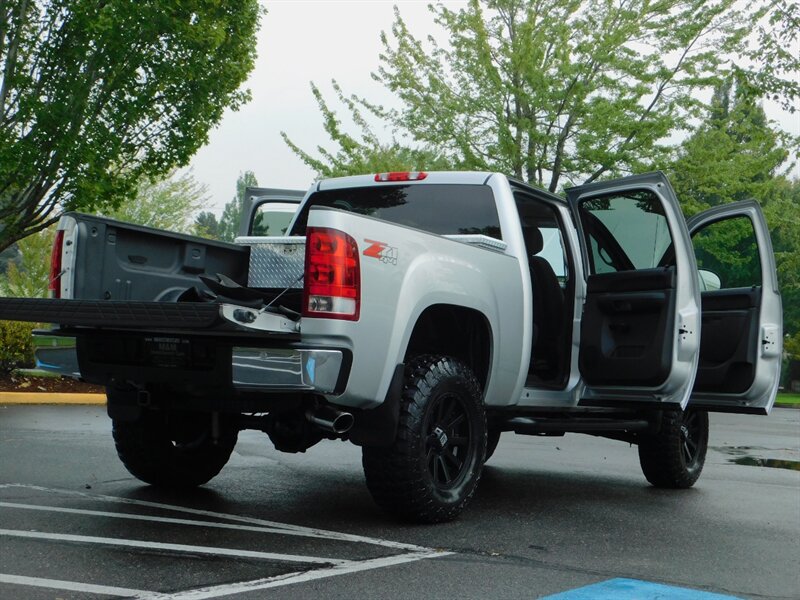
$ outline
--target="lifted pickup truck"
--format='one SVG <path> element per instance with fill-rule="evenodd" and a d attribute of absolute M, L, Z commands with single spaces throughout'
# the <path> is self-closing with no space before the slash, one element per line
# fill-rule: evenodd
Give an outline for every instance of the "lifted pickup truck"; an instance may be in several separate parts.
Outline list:
<path fill-rule="evenodd" d="M 768 415 L 775 398 L 780 368 L 782 315 L 770 238 L 759 207 L 752 201 L 722 206 L 685 220 L 671 186 L 660 172 L 570 188 L 564 199 L 493 172 L 409 172 L 322 180 L 307 192 L 286 236 L 266 237 L 244 225 L 235 246 L 69 213 L 61 219 L 53 260 L 53 300 L 0 299 L 0 318 L 59 323 L 49 334 L 62 338 L 56 351 L 39 350 L 40 360 L 54 370 L 106 386 L 117 452 L 129 471 L 144 482 L 162 486 L 197 486 L 213 478 L 227 462 L 241 428 L 264 430 L 279 451 L 301 452 L 325 438 L 349 440 L 362 447 L 366 483 L 377 504 L 397 517 L 433 523 L 456 518 L 474 493 L 484 465 L 504 433 L 557 436 L 573 431 L 635 443 L 646 480 L 657 487 L 688 488 L 699 478 L 708 446 L 708 410 Z M 254 223 L 251 206 L 244 217 Z"/>

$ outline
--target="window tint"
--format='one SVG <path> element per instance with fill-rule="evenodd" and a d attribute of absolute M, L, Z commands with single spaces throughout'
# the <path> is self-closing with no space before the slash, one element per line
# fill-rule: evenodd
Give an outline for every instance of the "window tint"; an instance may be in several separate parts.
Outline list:
<path fill-rule="evenodd" d="M 501 240 L 500 226 L 492 191 L 488 186 L 476 185 L 399 185 L 377 186 L 322 191 L 312 194 L 304 208 L 292 233 L 303 236 L 307 223 L 308 211 L 311 206 L 323 206 L 341 209 L 441 235 L 456 234 L 482 234 Z"/>
<path fill-rule="evenodd" d="M 667 220 L 660 200 L 653 192 L 642 190 L 586 200 L 580 204 L 580 211 L 589 250 L 592 273 L 655 268 L 672 242 Z"/>
<path fill-rule="evenodd" d="M 267 202 L 257 207 L 254 217 L 252 226 L 251 235 L 256 236 L 281 236 L 285 235 L 289 225 L 296 211 L 297 205 L 289 203 Z"/>
<path fill-rule="evenodd" d="M 761 286 L 762 278 L 758 248 L 754 229 L 751 221 L 747 216 L 741 215 L 711 223 L 696 231 L 692 238 L 698 269 L 702 271 L 700 275 L 702 290 L 724 289 L 757 286 Z"/>

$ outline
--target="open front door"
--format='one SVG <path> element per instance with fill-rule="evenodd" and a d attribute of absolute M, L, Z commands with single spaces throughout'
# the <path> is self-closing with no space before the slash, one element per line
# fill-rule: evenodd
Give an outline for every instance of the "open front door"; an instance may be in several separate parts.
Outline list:
<path fill-rule="evenodd" d="M 587 275 L 587 293 L 581 324 L 579 366 L 584 388 L 579 405 L 615 407 L 633 403 L 686 407 L 693 386 L 699 349 L 700 295 L 694 256 L 686 223 L 673 190 L 663 173 L 650 173 L 568 189 L 567 196 L 579 227 Z"/>
<path fill-rule="evenodd" d="M 729 412 L 767 414 L 773 405 L 779 381 L 782 344 L 782 311 L 773 252 L 769 235 L 761 210 L 755 202 L 740 202 L 714 208 L 692 217 L 687 223 L 693 242 L 702 288 L 702 322 L 699 365 L 690 403 L 692 407 Z"/>

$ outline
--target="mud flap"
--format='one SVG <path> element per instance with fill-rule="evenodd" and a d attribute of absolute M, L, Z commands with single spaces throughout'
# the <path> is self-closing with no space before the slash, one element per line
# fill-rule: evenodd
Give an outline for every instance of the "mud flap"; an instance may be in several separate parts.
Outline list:
<path fill-rule="evenodd" d="M 354 411 L 354 424 L 348 435 L 350 441 L 359 446 L 389 446 L 394 442 L 398 425 L 400 402 L 402 396 L 403 388 L 405 365 L 401 363 L 396 366 L 386 397 L 381 405 L 374 409 L 368 410 Z"/>

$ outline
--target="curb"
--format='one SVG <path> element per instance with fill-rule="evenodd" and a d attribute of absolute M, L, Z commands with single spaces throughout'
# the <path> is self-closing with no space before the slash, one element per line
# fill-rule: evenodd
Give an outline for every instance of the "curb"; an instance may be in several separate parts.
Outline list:
<path fill-rule="evenodd" d="M 106 405 L 106 396 L 102 394 L 74 393 L 39 393 L 17 392 L 0 392 L 0 405 L 7 405 Z"/>

